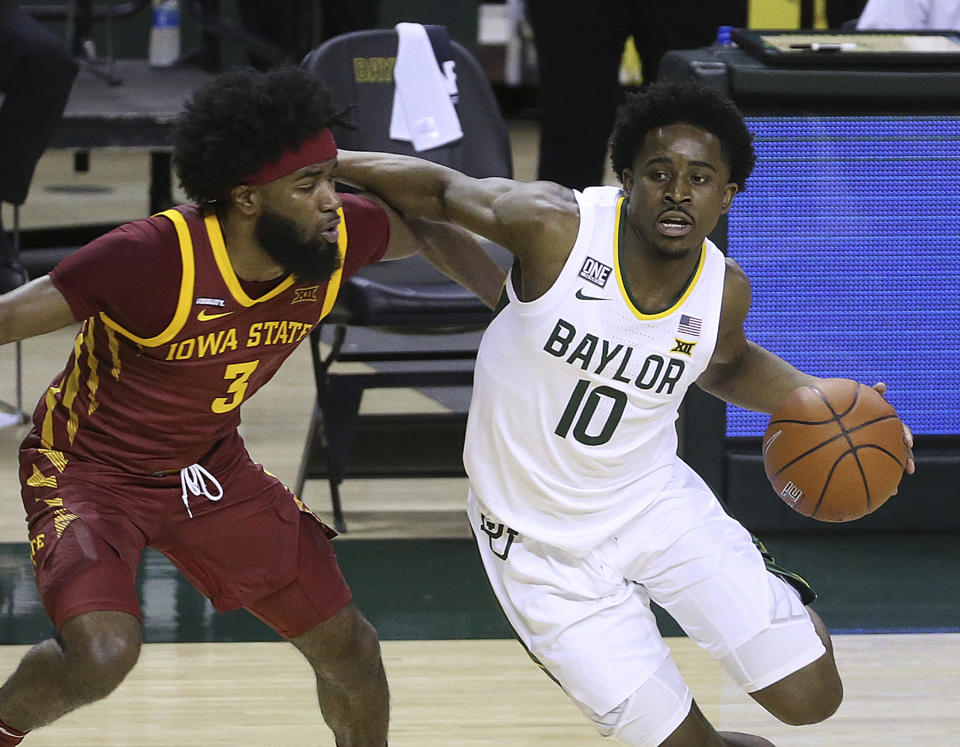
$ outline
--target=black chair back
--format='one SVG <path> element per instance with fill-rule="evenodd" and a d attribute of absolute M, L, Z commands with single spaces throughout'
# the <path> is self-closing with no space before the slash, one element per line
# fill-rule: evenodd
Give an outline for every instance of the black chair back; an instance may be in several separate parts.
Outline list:
<path fill-rule="evenodd" d="M 345 477 L 403 477 L 462 476 L 462 456 L 466 411 L 367 415 L 359 413 L 362 394 L 368 388 L 439 387 L 470 387 L 477 344 L 474 335 L 445 334 L 483 329 L 493 314 L 476 296 L 444 276 L 419 255 L 366 267 L 345 283 L 323 328 L 333 328 L 329 354 L 321 355 L 321 326 L 310 335 L 318 395 L 296 488 L 300 494 L 306 479 L 328 479 L 336 529 L 346 531 L 338 486 Z M 438 62 L 453 60 L 458 90 L 455 106 L 463 132 L 461 140 L 418 153 L 411 143 L 389 137 L 395 90 L 393 75 L 399 37 L 395 30 L 357 31 L 328 40 L 305 57 L 301 65 L 321 78 L 356 129 L 334 128 L 337 144 L 344 149 L 376 151 L 418 156 L 454 168 L 474 177 L 512 176 L 512 162 L 508 132 L 492 89 L 479 63 L 464 47 L 450 40 L 444 27 L 426 27 Z M 367 373 L 340 373 L 329 370 L 335 361 L 362 361 L 375 369 Z M 511 255 L 489 243 L 490 253 L 505 267 Z M 391 345 L 387 352 L 370 343 L 370 338 L 386 338 Z M 367 342 L 357 345 L 346 342 L 350 329 Z"/>
<path fill-rule="evenodd" d="M 452 167 L 474 177 L 512 176 L 512 162 L 508 132 L 490 83 L 478 62 L 463 46 L 447 38 L 445 27 L 428 27 L 427 31 L 436 49 L 447 50 L 455 64 L 458 92 L 455 106 L 464 134 L 462 140 L 428 151 L 416 152 L 410 143 L 391 139 L 389 134 L 395 87 L 393 75 L 398 43 L 398 33 L 391 29 L 352 32 L 329 40 L 307 55 L 302 62 L 304 68 L 317 74 L 332 91 L 335 102 L 344 109 L 350 108 L 349 116 L 358 126 L 353 131 L 337 127 L 334 132 L 338 144 L 346 149 L 389 152 L 417 156 Z"/>

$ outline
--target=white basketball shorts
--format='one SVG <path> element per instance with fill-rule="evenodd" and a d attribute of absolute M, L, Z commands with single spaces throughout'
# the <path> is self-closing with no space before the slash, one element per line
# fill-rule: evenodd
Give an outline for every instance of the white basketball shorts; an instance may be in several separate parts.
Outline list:
<path fill-rule="evenodd" d="M 604 717 L 635 693 L 669 659 L 669 650 L 659 632 L 650 605 L 651 599 L 667 611 L 696 643 L 722 662 L 729 674 L 747 693 L 762 689 L 821 657 L 826 651 L 796 590 L 768 571 L 748 532 L 727 514 L 699 476 L 679 459 L 670 482 L 648 509 L 583 558 L 520 535 L 487 511 L 471 489 L 467 512 L 491 586 L 517 636 L 530 653 L 603 730 Z M 687 701 L 683 713 L 663 714 L 662 719 L 675 721 L 664 737 L 682 721 L 689 707 L 689 692 L 679 676 L 671 678 L 678 702 Z"/>

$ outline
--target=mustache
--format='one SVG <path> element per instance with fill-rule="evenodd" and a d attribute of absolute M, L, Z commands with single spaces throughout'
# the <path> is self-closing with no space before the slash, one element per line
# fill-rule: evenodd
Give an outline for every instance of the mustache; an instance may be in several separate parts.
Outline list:
<path fill-rule="evenodd" d="M 681 213 L 691 220 L 692 222 L 694 221 L 693 217 L 687 210 L 682 207 L 678 205 L 664 209 L 658 216 L 659 218 L 668 213 Z"/>

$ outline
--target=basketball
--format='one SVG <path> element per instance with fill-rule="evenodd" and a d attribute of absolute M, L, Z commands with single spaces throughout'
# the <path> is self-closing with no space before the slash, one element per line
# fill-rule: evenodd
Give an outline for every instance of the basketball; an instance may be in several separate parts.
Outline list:
<path fill-rule="evenodd" d="M 794 511 L 824 522 L 845 522 L 860 518 L 879 508 L 896 492 L 904 470 L 907 455 L 901 423 L 894 408 L 874 389 L 849 379 L 831 379 L 796 389 L 775 410 L 763 438 L 762 452 L 766 475 L 777 493 Z"/>

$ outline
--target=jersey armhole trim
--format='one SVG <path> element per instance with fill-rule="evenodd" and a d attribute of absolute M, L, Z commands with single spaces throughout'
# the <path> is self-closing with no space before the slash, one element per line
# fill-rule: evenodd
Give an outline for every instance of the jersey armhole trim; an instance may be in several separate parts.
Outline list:
<path fill-rule="evenodd" d="M 177 307 L 173 319 L 164 331 L 151 338 L 141 338 L 113 320 L 103 311 L 99 315 L 106 326 L 145 347 L 156 347 L 171 341 L 187 321 L 191 306 L 195 277 L 194 249 L 188 226 L 184 217 L 176 209 L 169 209 L 158 214 L 169 219 L 174 225 L 178 238 L 182 268 L 181 284 Z"/>

